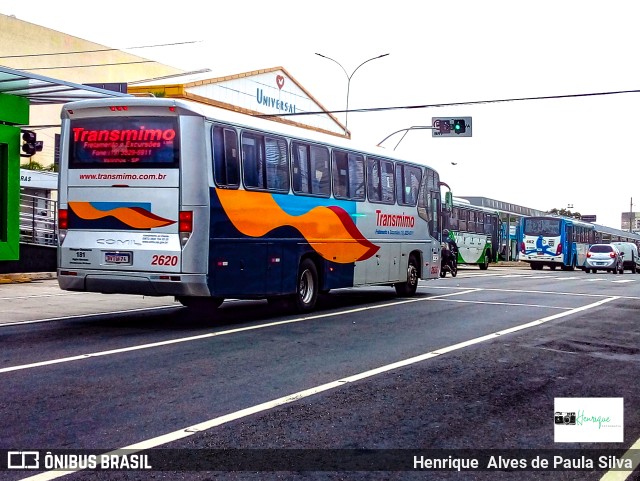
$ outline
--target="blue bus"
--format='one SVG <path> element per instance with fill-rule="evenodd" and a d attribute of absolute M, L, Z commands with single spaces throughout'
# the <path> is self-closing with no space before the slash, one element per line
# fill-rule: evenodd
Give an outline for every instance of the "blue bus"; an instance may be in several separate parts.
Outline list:
<path fill-rule="evenodd" d="M 545 266 L 554 269 L 559 266 L 564 270 L 572 270 L 577 267 L 583 269 L 587 251 L 592 244 L 601 243 L 607 244 L 613 242 L 632 242 L 640 248 L 640 234 L 609 227 L 598 224 L 585 222 L 577 219 L 557 216 L 531 216 L 520 219 L 518 236 L 520 241 L 520 260 L 530 264 L 531 269 L 541 269 Z"/>
<path fill-rule="evenodd" d="M 533 270 L 539 270 L 546 266 L 553 270 L 559 267 L 563 270 L 573 270 L 577 267 L 583 268 L 590 245 L 596 242 L 597 236 L 596 227 L 592 224 L 577 219 L 557 216 L 529 216 L 521 218 L 519 226 L 520 250 L 520 261 L 527 262 Z"/>

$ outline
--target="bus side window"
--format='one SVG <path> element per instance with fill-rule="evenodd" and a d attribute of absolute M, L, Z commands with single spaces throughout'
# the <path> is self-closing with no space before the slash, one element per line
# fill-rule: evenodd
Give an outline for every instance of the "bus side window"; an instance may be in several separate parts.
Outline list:
<path fill-rule="evenodd" d="M 292 173 L 293 191 L 296 193 L 300 193 L 304 194 L 310 192 L 309 181 L 309 160 L 308 145 L 297 143 L 299 142 L 293 142 L 292 147 L 292 157 L 293 169 Z"/>
<path fill-rule="evenodd" d="M 329 197 L 331 189 L 330 180 L 330 158 L 328 149 L 323 147 L 314 146 L 312 145 L 310 149 L 311 156 L 310 157 L 310 171 L 312 176 L 311 183 L 311 192 L 314 194 Z"/>
<path fill-rule="evenodd" d="M 395 181 L 393 163 L 389 161 L 380 161 L 381 181 L 381 193 L 382 197 L 381 201 L 384 203 L 394 204 L 395 200 Z"/>
<path fill-rule="evenodd" d="M 395 186 L 393 168 L 393 163 L 382 159 L 372 158 L 367 158 L 367 184 L 368 197 L 371 202 L 390 204 L 395 203 Z"/>
<path fill-rule="evenodd" d="M 467 222 L 468 218 L 468 211 L 463 209 L 460 210 L 459 225 L 459 229 L 466 232 L 468 228 Z"/>
<path fill-rule="evenodd" d="M 266 183 L 266 189 L 280 191 L 289 191 L 289 174 L 287 148 L 287 144 L 285 140 L 280 138 L 265 137 Z"/>
<path fill-rule="evenodd" d="M 239 165 L 237 136 L 234 130 L 218 126 L 214 126 L 212 133 L 213 155 L 213 170 L 215 183 L 220 186 L 233 187 L 238 187 L 239 183 Z"/>
<path fill-rule="evenodd" d="M 478 213 L 477 217 L 476 230 L 477 233 L 484 233 L 485 213 Z"/>
<path fill-rule="evenodd" d="M 242 133 L 242 151 L 243 173 L 245 186 L 251 188 L 264 188 L 265 185 L 263 180 L 262 163 L 262 154 L 257 136 L 245 133 Z"/>
<path fill-rule="evenodd" d="M 242 137 L 242 149 L 243 169 L 245 186 L 251 188 L 266 189 L 284 192 L 289 190 L 289 175 L 287 149 L 286 141 L 280 138 L 266 137 L 259 134 L 243 132 Z"/>
<path fill-rule="evenodd" d="M 410 206 L 416 206 L 418 193 L 421 177 L 421 172 L 419 168 L 399 163 L 396 166 L 396 175 L 398 191 L 397 194 L 397 201 L 399 205 Z"/>
<path fill-rule="evenodd" d="M 380 172 L 379 165 L 380 161 L 377 159 L 367 158 L 367 177 L 368 183 L 367 187 L 368 197 L 369 201 L 374 202 L 381 202 L 381 187 Z"/>
<path fill-rule="evenodd" d="M 457 207 L 453 207 L 449 220 L 449 228 L 454 230 L 458 230 L 459 227 L 458 222 L 459 212 L 459 208 Z"/>
<path fill-rule="evenodd" d="M 293 188 L 294 192 L 302 194 L 311 194 L 326 197 L 330 196 L 330 186 L 329 153 L 327 148 L 295 142 L 293 144 Z"/>
<path fill-rule="evenodd" d="M 333 150 L 333 178 L 334 196 L 338 198 L 354 200 L 364 200 L 365 193 L 364 174 L 364 159 L 362 155 L 353 154 L 337 150 Z"/>

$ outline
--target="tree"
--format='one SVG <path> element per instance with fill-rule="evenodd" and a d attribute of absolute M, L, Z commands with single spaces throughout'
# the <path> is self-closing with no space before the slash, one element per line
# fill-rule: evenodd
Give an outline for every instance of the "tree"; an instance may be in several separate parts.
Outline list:
<path fill-rule="evenodd" d="M 563 208 L 561 209 L 553 208 L 546 213 L 556 215 L 567 217 L 569 217 L 577 219 L 581 219 L 582 215 L 578 212 L 571 212 L 570 210 Z"/>
<path fill-rule="evenodd" d="M 44 171 L 57 172 L 57 165 L 53 164 L 47 166 L 43 166 L 40 162 L 34 161 L 30 159 L 29 162 L 25 163 L 20 166 L 22 169 L 38 171 Z"/>

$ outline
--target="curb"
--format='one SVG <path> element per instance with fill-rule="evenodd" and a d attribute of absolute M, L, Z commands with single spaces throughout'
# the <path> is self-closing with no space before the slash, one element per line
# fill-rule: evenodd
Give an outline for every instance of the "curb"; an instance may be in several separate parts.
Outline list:
<path fill-rule="evenodd" d="M 35 273 L 24 273 L 4 274 L 0 274 L 0 284 L 25 283 L 40 280 L 53 279 L 57 278 L 57 272 L 37 272 Z"/>

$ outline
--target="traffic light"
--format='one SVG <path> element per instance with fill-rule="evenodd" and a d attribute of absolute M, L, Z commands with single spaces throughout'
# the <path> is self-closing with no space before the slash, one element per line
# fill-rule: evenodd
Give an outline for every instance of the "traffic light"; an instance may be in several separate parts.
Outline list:
<path fill-rule="evenodd" d="M 466 117 L 460 117 L 456 118 L 448 117 L 432 117 L 432 137 L 472 137 L 472 119 L 471 115 Z"/>
<path fill-rule="evenodd" d="M 453 123 L 454 131 L 457 134 L 462 134 L 466 132 L 466 123 L 464 119 L 453 119 Z"/>
<path fill-rule="evenodd" d="M 22 134 L 23 143 L 22 147 L 22 151 L 25 153 L 20 155 L 24 157 L 29 157 L 33 156 L 37 152 L 42 151 L 43 147 L 43 141 L 37 141 L 37 137 L 35 132 L 25 130 Z"/>

